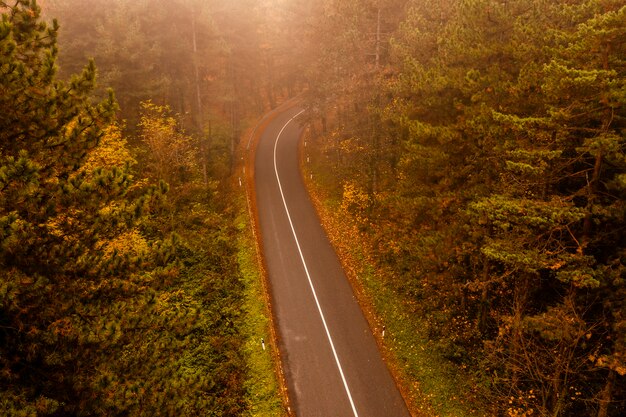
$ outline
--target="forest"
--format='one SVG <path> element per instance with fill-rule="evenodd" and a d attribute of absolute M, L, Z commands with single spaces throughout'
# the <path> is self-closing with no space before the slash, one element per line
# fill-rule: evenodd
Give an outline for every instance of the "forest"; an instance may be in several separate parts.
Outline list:
<path fill-rule="evenodd" d="M 469 381 L 464 397 L 483 404 L 474 415 L 537 416 L 622 416 L 626 411 L 626 216 L 626 3 L 622 0 L 399 0 L 377 1 L 330 1 L 315 21 L 313 53 L 309 89 L 306 94 L 311 109 L 312 173 L 337 219 L 349 217 L 366 248 L 364 256 L 379 270 L 378 279 L 394 294 L 391 302 L 403 306 L 402 322 L 396 326 L 424 329 L 414 344 L 395 354 L 408 381 L 420 381 L 420 371 L 412 359 L 419 343 L 456 367 L 454 378 Z M 446 411 L 445 405 L 435 407 L 436 415 L 464 415 Z M 354 246 L 354 235 L 344 234 L 345 246 Z"/>
<path fill-rule="evenodd" d="M 251 322 L 247 304 L 249 289 L 242 266 L 238 194 L 229 186 L 234 164 L 234 148 L 249 118 L 257 117 L 264 109 L 261 78 L 246 69 L 263 54 L 259 43 L 249 43 L 263 23 L 261 11 L 249 6 L 253 2 L 149 1 L 0 1 L 0 303 L 0 416 L 158 415 L 187 416 L 209 415 L 238 416 L 255 407 L 259 392 L 249 392 L 255 382 L 253 357 L 247 348 Z"/>
<path fill-rule="evenodd" d="M 270 364 L 264 369 L 250 347 L 252 322 L 268 327 L 263 307 L 253 318 L 248 302 L 253 287 L 245 242 L 249 221 L 235 180 L 241 139 L 264 113 L 291 97 L 299 97 L 307 111 L 311 188 L 337 250 L 373 277 L 363 290 L 392 336 L 386 340 L 394 370 L 415 415 L 565 416 L 616 417 L 626 414 L 626 4 L 620 0 L 189 0 L 0 0 L 0 416 L 285 415 Z M 417 353 L 445 369 L 430 384 Z M 271 382 L 254 382 L 263 373 Z"/>

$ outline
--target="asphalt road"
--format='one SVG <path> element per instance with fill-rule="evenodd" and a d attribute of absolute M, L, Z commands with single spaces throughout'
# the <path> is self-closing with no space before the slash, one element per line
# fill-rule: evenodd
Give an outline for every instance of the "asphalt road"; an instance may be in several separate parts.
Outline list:
<path fill-rule="evenodd" d="M 320 416 L 325 417 L 404 417 L 410 415 L 402 398 L 378 350 L 377 345 L 332 247 L 323 230 L 303 184 L 298 164 L 298 144 L 302 128 L 296 116 L 302 109 L 292 108 L 279 114 L 263 132 L 256 153 L 255 184 L 264 257 L 268 270 L 273 308 L 280 342 L 280 348 L 291 403 L 298 417 Z"/>

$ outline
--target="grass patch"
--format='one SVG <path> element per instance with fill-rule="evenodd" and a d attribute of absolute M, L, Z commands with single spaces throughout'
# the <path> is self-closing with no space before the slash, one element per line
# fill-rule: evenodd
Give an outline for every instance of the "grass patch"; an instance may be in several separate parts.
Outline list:
<path fill-rule="evenodd" d="M 460 417 L 467 416 L 483 416 L 483 412 L 475 407 L 476 403 L 471 399 L 475 397 L 464 371 L 438 355 L 437 349 L 424 333 L 426 326 L 425 321 L 412 314 L 411 301 L 402 298 L 394 288 L 386 283 L 371 266 L 366 266 L 361 276 L 364 288 L 371 300 L 376 314 L 385 324 L 387 329 L 384 344 L 386 350 L 392 357 L 393 364 L 414 409 L 419 410 L 422 414 Z"/>
<path fill-rule="evenodd" d="M 246 400 L 250 416 L 269 417 L 286 416 L 280 392 L 274 359 L 270 345 L 271 338 L 269 314 L 266 304 L 262 278 L 260 271 L 254 238 L 251 231 L 250 220 L 244 203 L 239 204 L 240 210 L 237 218 L 238 240 L 238 254 L 237 259 L 244 286 L 243 312 L 245 317 L 242 328 L 245 338 L 243 351 L 248 366 L 246 380 L 244 384 Z M 266 349 L 262 349 L 261 338 L 265 341 Z"/>

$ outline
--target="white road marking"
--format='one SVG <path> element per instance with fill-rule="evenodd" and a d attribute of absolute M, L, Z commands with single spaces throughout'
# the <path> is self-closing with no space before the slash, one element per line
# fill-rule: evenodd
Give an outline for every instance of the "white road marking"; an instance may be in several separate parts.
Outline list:
<path fill-rule="evenodd" d="M 347 395 L 355 417 L 359 417 L 347 382 L 337 353 L 319 301 L 317 296 L 316 291 L 306 264 L 301 248 L 292 220 L 286 201 L 279 175 L 278 175 L 276 152 L 278 143 L 283 132 L 290 123 L 301 114 L 305 111 L 302 110 L 288 121 L 284 125 L 277 136 L 274 146 L 273 160 L 275 173 L 283 203 L 298 250 L 301 260 L 305 270 L 312 293 L 328 339 L 337 366 Z"/>

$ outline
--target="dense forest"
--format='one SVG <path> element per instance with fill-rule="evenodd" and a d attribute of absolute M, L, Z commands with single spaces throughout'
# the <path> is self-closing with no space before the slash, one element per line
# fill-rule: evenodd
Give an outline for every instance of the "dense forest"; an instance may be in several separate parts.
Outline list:
<path fill-rule="evenodd" d="M 342 217 L 349 213 L 368 248 L 369 256 L 406 310 L 406 325 L 423 323 L 433 352 L 458 365 L 458 378 L 471 379 L 489 415 L 528 416 L 622 416 L 626 411 L 626 37 L 626 3 L 622 0 L 386 0 L 328 1 L 313 23 L 311 39 L 324 40 L 312 46 L 311 87 L 307 92 L 315 151 L 313 173 Z M 410 367 L 408 351 L 402 367 Z"/>
<path fill-rule="evenodd" d="M 246 70 L 263 53 L 260 42 L 252 42 L 263 23 L 262 14 L 248 2 L 217 2 L 183 1 L 22 1 L 0 2 L 0 250 L 0 416 L 145 415 L 195 416 L 200 415 L 238 416 L 255 407 L 259 392 L 249 392 L 254 364 L 246 347 L 250 317 L 246 309 L 247 287 L 240 266 L 238 207 L 228 180 L 234 166 L 234 148 L 247 123 L 262 113 L 269 96 L 262 79 Z"/>
<path fill-rule="evenodd" d="M 148 415 L 281 415 L 280 405 L 265 414 L 258 408 L 259 384 L 250 383 L 256 359 L 250 357 L 246 295 L 249 284 L 242 267 L 240 192 L 233 186 L 240 138 L 265 111 L 298 94 L 307 108 L 310 169 L 317 189 L 344 225 L 350 223 L 358 233 L 342 237 L 365 251 L 359 261 L 373 266 L 395 309 L 402 311 L 401 327 L 423 331 L 429 356 L 452 365 L 468 390 L 460 392 L 478 413 L 497 416 L 568 416 L 615 417 L 626 414 L 626 2 L 622 0 L 90 0 L 0 1 L 0 414 L 9 416 Z M 394 346 L 400 382 L 423 389 L 410 344 Z M 433 414 L 463 416 L 432 406 Z"/>

